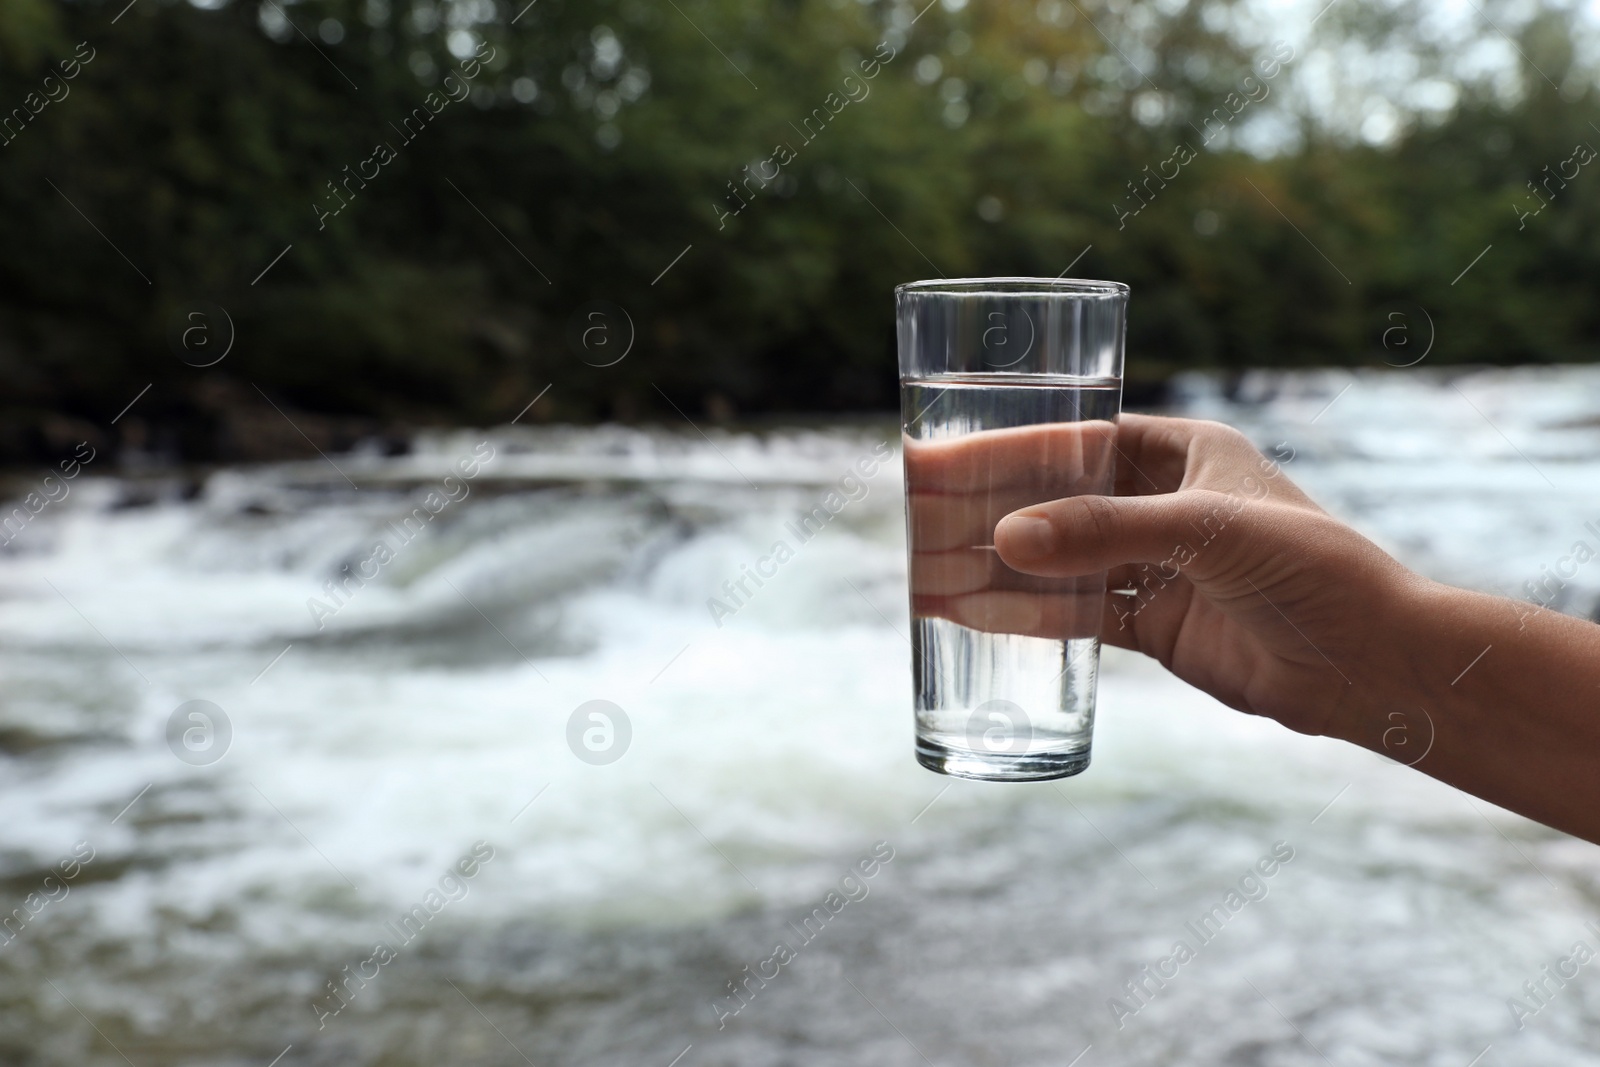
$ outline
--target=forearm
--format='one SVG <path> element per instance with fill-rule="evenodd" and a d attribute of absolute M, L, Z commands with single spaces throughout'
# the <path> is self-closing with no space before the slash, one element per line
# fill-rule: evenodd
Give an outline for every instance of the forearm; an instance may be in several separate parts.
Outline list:
<path fill-rule="evenodd" d="M 1369 671 L 1351 678 L 1355 695 L 1329 732 L 1392 758 L 1477 796 L 1541 822 L 1592 841 L 1600 842 L 1600 626 L 1514 601 L 1419 581 L 1403 593 L 1393 618 L 1379 625 Z"/>

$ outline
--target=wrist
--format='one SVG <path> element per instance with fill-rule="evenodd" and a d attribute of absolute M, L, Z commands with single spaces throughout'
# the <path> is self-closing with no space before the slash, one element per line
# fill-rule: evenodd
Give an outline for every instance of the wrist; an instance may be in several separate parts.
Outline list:
<path fill-rule="evenodd" d="M 1345 670 L 1351 682 L 1324 731 L 1430 775 L 1468 793 L 1551 826 L 1600 843 L 1600 791 L 1594 772 L 1595 753 L 1600 752 L 1600 717 L 1593 713 L 1595 693 L 1600 690 L 1600 627 L 1520 601 L 1455 589 L 1408 575 L 1381 596 L 1383 607 L 1372 611 L 1371 632 L 1358 663 Z"/>
<path fill-rule="evenodd" d="M 1439 692 L 1472 657 L 1462 658 L 1462 650 L 1474 640 L 1467 631 L 1478 628 L 1484 620 L 1481 604 L 1475 612 L 1470 601 L 1492 599 L 1447 586 L 1404 570 L 1398 576 L 1387 581 L 1370 620 L 1370 635 L 1362 658 L 1349 671 L 1348 692 L 1329 718 L 1325 734 L 1408 763 L 1420 759 L 1433 738 Z"/>

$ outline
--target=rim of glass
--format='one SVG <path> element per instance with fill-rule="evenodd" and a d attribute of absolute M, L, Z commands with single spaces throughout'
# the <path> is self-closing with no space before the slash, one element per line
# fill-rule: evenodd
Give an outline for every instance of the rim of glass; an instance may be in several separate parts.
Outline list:
<path fill-rule="evenodd" d="M 895 289 L 896 295 L 936 294 L 966 296 L 980 295 L 999 296 L 1075 295 L 1097 295 L 1102 296 L 1125 295 L 1130 292 L 1129 286 L 1120 282 L 1100 280 L 1069 278 L 995 277 L 981 278 L 924 280 L 900 284 Z"/>

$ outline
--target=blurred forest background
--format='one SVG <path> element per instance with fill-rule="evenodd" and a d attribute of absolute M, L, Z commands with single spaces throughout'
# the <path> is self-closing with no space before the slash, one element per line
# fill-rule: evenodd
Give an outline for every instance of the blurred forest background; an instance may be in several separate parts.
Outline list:
<path fill-rule="evenodd" d="M 41 459 L 84 437 L 177 460 L 249 459 L 307 448 L 272 403 L 324 448 L 431 424 L 508 421 L 539 396 L 526 421 L 689 417 L 714 421 L 803 412 L 881 411 L 894 406 L 892 285 L 912 278 L 1001 274 L 1114 278 L 1132 285 L 1129 377 L 1143 389 L 1178 369 L 1410 363 L 1525 362 L 1591 360 L 1600 319 L 1600 205 L 1584 144 L 1600 145 L 1592 21 L 1581 8 L 1524 2 L 1457 5 L 1349 0 L 1292 10 L 1218 0 L 940 0 L 927 8 L 892 0 L 5 0 L 0 22 L 0 419 L 0 459 Z M 796 156 L 732 218 L 730 188 L 782 144 Z M 577 343 L 596 300 L 629 353 L 611 366 Z M 397 128 L 433 92 L 460 92 L 410 141 Z M 228 357 L 204 369 L 179 335 L 198 321 Z M 809 144 L 796 129 L 809 114 L 860 89 Z M 395 153 L 371 180 L 329 189 L 370 163 L 380 143 Z M 860 78 L 860 60 L 892 53 L 871 81 Z"/>

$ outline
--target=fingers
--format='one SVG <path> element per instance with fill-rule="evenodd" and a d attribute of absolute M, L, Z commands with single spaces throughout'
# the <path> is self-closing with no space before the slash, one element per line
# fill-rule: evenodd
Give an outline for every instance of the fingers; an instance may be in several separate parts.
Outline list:
<path fill-rule="evenodd" d="M 1118 419 L 1118 433 L 1115 441 L 1116 457 L 1115 496 L 1129 496 L 1173 492 L 1182 486 L 1190 443 L 1201 424 L 1193 420 L 1123 413 Z"/>
<path fill-rule="evenodd" d="M 931 494 L 908 491 L 907 500 L 908 534 L 913 552 L 944 552 L 952 549 L 992 545 L 993 524 L 1013 510 L 1040 502 L 1030 501 L 1005 510 L 1001 508 L 1013 497 L 1001 496 L 987 500 L 980 496 Z"/>
<path fill-rule="evenodd" d="M 1257 485 L 1270 481 L 1275 500 L 1313 506 L 1242 433 L 1218 422 L 1127 413 L 1116 423 L 1101 421 L 1045 424 L 971 433 L 943 439 L 904 442 L 908 493 L 932 495 L 978 495 L 1009 491 L 1022 495 L 1043 492 L 1034 502 L 1084 493 L 1111 493 L 1106 481 L 1114 474 L 1116 496 L 1167 494 L 1184 488 L 1253 493 Z"/>
<path fill-rule="evenodd" d="M 1006 565 L 992 546 L 937 552 L 916 552 L 910 556 L 910 586 L 918 595 L 937 596 L 950 596 L 983 591 L 1012 591 L 1041 592 L 1046 583 L 1036 576 L 1020 573 Z M 1061 582 L 1048 582 L 1049 586 L 1059 591 L 1065 584 Z"/>
<path fill-rule="evenodd" d="M 993 548 L 968 548 L 951 551 L 912 553 L 910 560 L 910 587 L 919 595 L 942 597 L 974 592 L 988 588 L 995 583 L 1001 572 L 1020 578 L 1002 563 Z"/>
<path fill-rule="evenodd" d="M 1029 489 L 1066 484 L 1108 484 L 1117 431 L 1115 423 L 1097 420 L 1072 423 L 1052 423 L 970 433 L 952 438 L 904 441 L 907 488 L 910 492 L 945 494 L 986 494 L 998 489 Z"/>
<path fill-rule="evenodd" d="M 1195 592 L 1193 586 L 1181 576 L 1169 582 L 1149 574 L 1136 586 L 1131 577 L 1113 572 L 1107 589 L 1124 589 L 1121 593 L 1100 590 L 1098 581 L 1090 580 L 1065 592 L 983 590 L 963 595 L 913 595 L 913 616 L 944 618 L 975 630 L 1066 640 L 1096 636 L 1105 644 L 1147 653 L 1153 646 L 1169 648 L 1175 631 L 1180 628 Z"/>
<path fill-rule="evenodd" d="M 1004 515 L 1029 505 L 1084 493 L 1104 493 L 1110 490 L 1116 428 L 1112 423 L 1100 421 L 1070 424 L 1048 424 L 974 433 L 951 439 L 905 442 L 909 527 L 913 552 L 942 552 L 954 549 L 991 545 L 994 526 Z"/>
<path fill-rule="evenodd" d="M 913 552 L 943 552 L 955 549 L 992 547 L 995 525 L 1007 515 L 1020 509 L 1088 491 L 1097 493 L 1106 491 L 1103 482 L 1086 491 L 1077 483 L 1063 482 L 1055 486 L 1020 491 L 1015 488 L 997 488 L 988 493 L 950 494 L 910 492 L 907 498 L 908 531 Z"/>
<path fill-rule="evenodd" d="M 1245 497 L 1196 489 L 1163 495 L 1122 498 L 1082 496 L 1026 508 L 1003 519 L 995 529 L 995 544 L 1001 560 L 1016 571 L 1048 577 L 1067 577 L 1095 574 L 1129 563 L 1158 563 L 1196 578 L 1192 565 L 1203 563 L 1210 570 L 1224 562 L 1216 552 L 1202 552 L 1228 530 L 1235 545 L 1261 522 Z"/>
<path fill-rule="evenodd" d="M 1223 424 L 1209 421 L 1133 414 L 1120 416 L 1117 443 L 1116 497 L 1174 493 L 1181 489 L 1204 489 L 1253 497 L 1270 497 L 1276 502 L 1321 511 L 1282 473 L 1278 462 L 1262 454 L 1243 433 Z"/>
<path fill-rule="evenodd" d="M 1118 621 L 1107 640 L 1139 647 L 1130 625 L 1130 605 L 1101 594 L 1102 586 L 1041 589 L 1028 576 L 1101 581 L 1102 573 L 1141 563 L 1145 579 L 1187 585 L 1247 559 L 1252 547 L 1277 553 L 1285 512 L 1251 505 L 1262 501 L 1316 509 L 1242 434 L 1216 422 L 1125 414 L 1117 425 L 1105 421 L 1029 426 L 905 444 L 913 600 L 916 613 L 946 618 L 979 631 L 1063 638 L 1094 636 L 1104 621 Z M 1158 609 L 1148 620 L 1140 606 L 1141 630 L 1167 613 Z"/>
<path fill-rule="evenodd" d="M 1092 588 L 1070 589 L 1064 592 L 985 591 L 963 595 L 914 598 L 913 611 L 918 616 L 944 618 L 971 629 L 987 633 L 1008 634 L 1064 640 L 1099 637 L 1106 610 L 1104 594 L 1096 581 Z"/>

